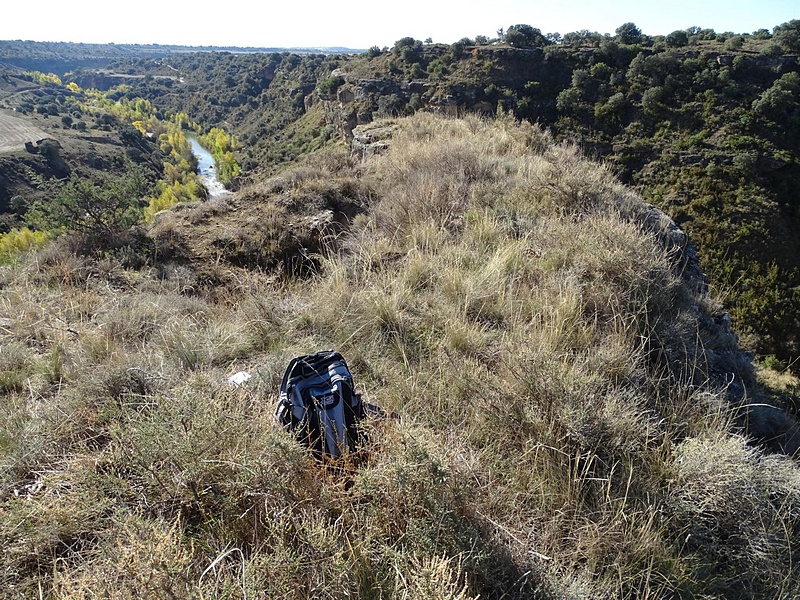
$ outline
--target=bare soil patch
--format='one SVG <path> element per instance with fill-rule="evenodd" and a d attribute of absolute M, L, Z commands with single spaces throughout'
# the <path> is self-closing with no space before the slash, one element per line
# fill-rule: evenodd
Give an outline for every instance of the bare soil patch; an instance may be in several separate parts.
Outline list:
<path fill-rule="evenodd" d="M 26 141 L 34 142 L 48 136 L 43 130 L 32 125 L 25 119 L 0 112 L 0 153 L 10 152 L 23 149 Z"/>

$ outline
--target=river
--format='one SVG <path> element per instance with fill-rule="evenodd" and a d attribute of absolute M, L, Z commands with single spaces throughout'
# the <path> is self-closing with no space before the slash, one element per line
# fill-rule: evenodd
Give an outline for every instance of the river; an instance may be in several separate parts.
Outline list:
<path fill-rule="evenodd" d="M 214 160 L 211 154 L 204 148 L 200 144 L 194 136 L 187 136 L 193 151 L 198 160 L 198 166 L 199 178 L 208 191 L 208 199 L 212 200 L 232 193 L 225 189 L 224 185 L 217 179 Z"/>

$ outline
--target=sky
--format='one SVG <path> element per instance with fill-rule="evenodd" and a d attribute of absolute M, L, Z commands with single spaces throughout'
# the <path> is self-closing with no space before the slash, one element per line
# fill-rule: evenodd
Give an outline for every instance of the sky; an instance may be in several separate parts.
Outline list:
<path fill-rule="evenodd" d="M 170 0 L 141 0 L 111 3 L 106 0 L 37 0 L 31 5 L 21 1 L 7 1 L 0 16 L 0 40 L 68 41 L 90 43 L 170 44 L 195 46 L 314 47 L 344 47 L 357 49 L 392 46 L 396 40 L 406 36 L 441 43 L 451 43 L 465 37 L 480 35 L 496 37 L 498 29 L 517 24 L 528 24 L 546 33 L 566 33 L 583 29 L 612 34 L 622 23 L 633 22 L 647 35 L 665 35 L 675 30 L 696 26 L 721 32 L 750 33 L 762 28 L 771 31 L 774 26 L 800 17 L 800 2 L 796 0 L 596 0 L 463 0 L 459 1 L 415 0 L 380 1 L 372 0 L 286 0 L 257 3 L 246 0 L 192 4 Z"/>

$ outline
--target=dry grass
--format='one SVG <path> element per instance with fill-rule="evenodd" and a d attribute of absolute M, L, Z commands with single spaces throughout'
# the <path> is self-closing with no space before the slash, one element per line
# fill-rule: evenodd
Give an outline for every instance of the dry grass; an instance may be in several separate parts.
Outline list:
<path fill-rule="evenodd" d="M 418 116 L 403 121 L 388 153 L 357 169 L 337 154 L 322 166 L 298 168 L 256 191 L 296 199 L 345 197 L 341 182 L 352 180 L 353 189 L 379 190 L 334 251 L 316 258 L 317 271 L 306 279 L 253 277 L 206 296 L 192 294 L 190 273 L 126 269 L 111 258 L 102 267 L 54 250 L 32 263 L 4 270 L 0 298 L 0 468 L 0 543 L 5 559 L 0 575 L 5 597 L 336 598 L 532 598 L 792 597 L 800 593 L 793 551 L 797 546 L 798 474 L 793 460 L 767 455 L 732 432 L 740 412 L 723 372 L 749 382 L 748 366 L 735 351 L 735 339 L 714 326 L 714 306 L 682 281 L 673 254 L 639 226 L 636 199 L 607 172 L 527 124 Z M 316 464 L 288 435 L 273 428 L 273 407 L 283 369 L 291 356 L 328 346 L 343 351 L 367 399 L 404 416 L 402 422 L 371 423 L 368 463 L 332 469 Z M 243 368 L 256 375 L 243 389 L 226 386 L 225 377 Z M 336 176 L 336 187 L 326 197 L 325 168 Z"/>

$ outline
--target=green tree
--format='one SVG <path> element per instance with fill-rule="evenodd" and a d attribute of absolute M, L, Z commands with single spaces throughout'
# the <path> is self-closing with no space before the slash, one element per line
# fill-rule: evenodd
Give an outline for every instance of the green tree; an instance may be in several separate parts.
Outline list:
<path fill-rule="evenodd" d="M 740 35 L 735 35 L 726 39 L 724 46 L 726 50 L 738 50 L 743 46 L 744 42 L 744 37 Z"/>
<path fill-rule="evenodd" d="M 395 55 L 407 62 L 415 62 L 418 58 L 422 48 L 422 43 L 412 37 L 405 37 L 396 41 L 392 50 Z"/>
<path fill-rule="evenodd" d="M 646 89 L 642 96 L 642 108 L 645 113 L 651 116 L 659 116 L 665 109 L 665 107 L 661 101 L 664 94 L 664 89 L 659 86 Z"/>
<path fill-rule="evenodd" d="M 754 101 L 752 107 L 755 112 L 777 122 L 797 125 L 800 117 L 800 73 L 790 72 L 777 79 L 771 87 L 763 92 L 759 98 Z"/>
<path fill-rule="evenodd" d="M 775 41 L 780 44 L 786 52 L 800 53 L 800 20 L 795 19 L 777 26 L 773 30 L 773 36 Z"/>
<path fill-rule="evenodd" d="M 49 159 L 55 159 L 58 157 L 60 146 L 59 142 L 53 139 L 48 138 L 44 140 L 39 144 L 38 148 L 41 155 Z"/>
<path fill-rule="evenodd" d="M 623 93 L 619 92 L 609 97 L 605 103 L 598 103 L 595 109 L 595 115 L 598 120 L 611 123 L 619 121 L 621 115 L 628 105 L 627 101 Z"/>
<path fill-rule="evenodd" d="M 633 22 L 626 22 L 615 30 L 616 36 L 620 43 L 627 44 L 635 44 L 641 42 L 642 32 Z"/>
<path fill-rule="evenodd" d="M 381 96 L 378 100 L 378 115 L 384 117 L 393 117 L 398 115 L 403 110 L 405 103 L 401 97 L 396 94 L 389 94 L 391 95 Z"/>
<path fill-rule="evenodd" d="M 666 36 L 665 40 L 668 45 L 672 47 L 681 47 L 687 45 L 689 40 L 689 36 L 685 30 L 677 30 L 672 32 Z"/>
<path fill-rule="evenodd" d="M 40 104 L 38 105 L 36 111 L 40 114 L 52 116 L 59 116 L 59 109 L 57 104 L 50 102 L 52 103 Z"/>
<path fill-rule="evenodd" d="M 511 46 L 520 48 L 543 47 L 552 43 L 543 35 L 539 29 L 526 24 L 513 25 L 508 27 L 505 33 L 505 42 Z"/>
<path fill-rule="evenodd" d="M 466 46 L 471 44 L 465 43 L 464 38 L 450 45 L 450 54 L 453 60 L 458 60 L 464 56 Z"/>
<path fill-rule="evenodd" d="M 317 86 L 317 90 L 324 95 L 331 95 L 335 94 L 340 86 L 345 82 L 343 78 L 339 76 L 332 76 L 321 80 L 320 81 Z"/>
<path fill-rule="evenodd" d="M 760 54 L 767 56 L 775 57 L 780 56 L 784 53 L 784 49 L 782 45 L 776 42 L 772 41 L 766 45 L 761 49 Z"/>
<path fill-rule="evenodd" d="M 562 91 L 557 95 L 556 102 L 556 107 L 559 113 L 568 114 L 574 111 L 581 101 L 580 91 L 575 88 L 570 87 Z"/>
<path fill-rule="evenodd" d="M 586 30 L 579 30 L 581 31 L 572 32 L 565 34 L 562 39 L 562 43 L 567 45 L 582 46 L 580 45 L 598 46 L 603 38 L 602 33 Z"/>
<path fill-rule="evenodd" d="M 117 234 L 130 228 L 141 220 L 142 198 L 146 193 L 148 185 L 143 173 L 138 167 L 130 167 L 125 175 L 99 185 L 74 173 L 66 183 L 52 184 L 49 188 L 54 194 L 50 197 L 35 201 L 27 213 L 25 219 L 28 224 L 41 231 L 59 233 L 67 231 L 75 231 L 91 237 L 101 247 L 112 244 Z"/>

